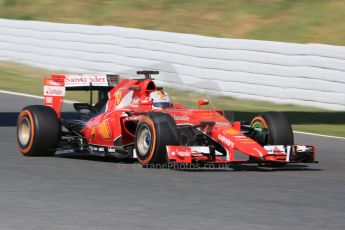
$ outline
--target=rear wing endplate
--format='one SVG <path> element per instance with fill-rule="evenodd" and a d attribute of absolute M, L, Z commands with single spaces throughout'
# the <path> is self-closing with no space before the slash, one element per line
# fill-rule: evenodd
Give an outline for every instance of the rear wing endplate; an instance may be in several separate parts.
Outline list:
<path fill-rule="evenodd" d="M 119 75 L 112 74 L 100 75 L 76 75 L 78 74 L 65 75 L 59 74 L 61 75 L 53 75 L 49 78 L 44 78 L 44 105 L 52 107 L 56 112 L 59 118 L 60 117 L 62 104 L 66 91 L 73 90 L 95 90 L 110 89 L 114 87 L 119 81 Z"/>

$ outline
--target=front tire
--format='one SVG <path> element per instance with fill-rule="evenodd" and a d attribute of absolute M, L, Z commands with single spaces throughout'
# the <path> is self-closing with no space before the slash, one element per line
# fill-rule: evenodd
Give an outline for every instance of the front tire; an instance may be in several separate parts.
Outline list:
<path fill-rule="evenodd" d="M 253 118 L 251 124 L 251 128 L 258 130 L 267 130 L 268 132 L 264 139 L 258 142 L 263 145 L 294 145 L 294 140 L 292 128 L 290 123 L 283 113 L 279 112 L 264 112 Z"/>
<path fill-rule="evenodd" d="M 257 130 L 258 134 L 255 139 L 259 144 L 263 145 L 294 145 L 294 140 L 292 128 L 290 123 L 283 113 L 279 112 L 264 112 L 255 117 L 254 117 L 251 123 L 251 128 Z M 281 167 L 286 166 L 286 163 L 264 163 L 260 162 L 258 166 L 265 167 Z"/>
<path fill-rule="evenodd" d="M 179 145 L 179 140 L 177 127 L 175 122 L 173 118 L 169 115 L 165 113 L 159 112 L 153 112 L 142 118 L 136 129 L 135 142 L 135 147 L 139 163 L 145 166 L 149 166 L 151 165 L 156 166 L 168 163 L 168 160 L 166 146 L 169 145 Z"/>
<path fill-rule="evenodd" d="M 59 120 L 55 111 L 51 107 L 40 105 L 32 105 L 24 108 L 20 113 L 18 117 L 17 124 L 17 139 L 18 143 L 21 153 L 25 156 L 49 156 L 54 154 L 59 142 L 60 136 L 60 125 Z"/>

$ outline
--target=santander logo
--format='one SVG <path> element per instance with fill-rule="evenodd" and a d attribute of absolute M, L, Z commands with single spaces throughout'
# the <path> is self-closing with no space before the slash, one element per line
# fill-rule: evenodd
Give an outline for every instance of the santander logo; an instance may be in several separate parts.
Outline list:
<path fill-rule="evenodd" d="M 93 76 L 95 77 L 90 77 L 90 81 L 92 82 L 103 83 L 107 82 L 107 78 L 104 76 Z"/>
<path fill-rule="evenodd" d="M 81 76 L 66 76 L 65 79 L 65 83 L 87 83 L 88 79 L 88 78 Z"/>
<path fill-rule="evenodd" d="M 91 83 L 97 85 L 107 85 L 107 80 L 106 76 L 98 76 L 80 75 L 66 75 L 65 78 L 65 85 L 67 86 L 80 85 L 85 86 Z"/>

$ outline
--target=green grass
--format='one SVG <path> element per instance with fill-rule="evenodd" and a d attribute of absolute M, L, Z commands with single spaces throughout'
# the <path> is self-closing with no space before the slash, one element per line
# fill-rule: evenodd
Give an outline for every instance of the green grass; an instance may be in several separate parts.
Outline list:
<path fill-rule="evenodd" d="M 198 34 L 222 37 L 242 38 L 266 40 L 272 40 L 303 43 L 321 43 L 345 45 L 345 7 L 344 0 L 220 0 L 85 0 L 81 1 L 59 0 L 0 0 L 0 17 L 25 20 L 38 20 L 58 22 L 103 25 L 112 25 L 137 28 Z"/>
<path fill-rule="evenodd" d="M 5 62 L 0 62 L 0 89 L 5 90 L 35 95 L 42 96 L 43 94 L 43 78 L 51 76 L 52 72 L 44 69 L 34 68 L 22 65 Z M 88 102 L 89 98 L 89 92 L 68 92 L 65 98 L 71 100 L 75 100 L 83 102 Z"/>
<path fill-rule="evenodd" d="M 259 112 L 266 111 L 283 111 L 293 125 L 294 130 L 299 131 L 311 132 L 329 135 L 335 135 L 345 137 L 345 112 L 330 111 L 317 108 L 285 104 L 278 104 L 260 101 L 241 100 L 228 97 L 210 96 L 201 93 L 186 91 L 180 91 L 173 89 L 167 89 L 175 102 L 181 103 L 193 108 L 197 108 L 197 99 L 210 99 L 210 104 L 208 108 L 225 110 L 229 119 L 244 120 L 249 120 Z M 47 70 L 29 67 L 17 64 L 5 62 L 0 62 L 0 89 L 32 94 L 41 96 L 43 89 L 43 78 L 48 76 L 52 73 Z M 88 101 L 88 92 L 68 92 L 66 98 L 68 99 L 86 102 Z"/>

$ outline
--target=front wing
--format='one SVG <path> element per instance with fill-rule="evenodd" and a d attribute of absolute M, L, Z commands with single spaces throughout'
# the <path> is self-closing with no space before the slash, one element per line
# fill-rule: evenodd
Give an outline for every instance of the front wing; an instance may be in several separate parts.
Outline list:
<path fill-rule="evenodd" d="M 167 153 L 169 161 L 180 163 L 194 163 L 198 162 L 213 163 L 262 163 L 266 162 L 287 163 L 318 163 L 315 160 L 315 146 L 309 145 L 290 145 L 286 146 L 280 145 L 263 146 L 267 153 L 263 157 L 259 158 L 249 158 L 248 160 L 238 159 L 230 160 L 229 152 L 225 155 L 221 153 L 217 152 L 213 146 L 167 146 Z"/>

